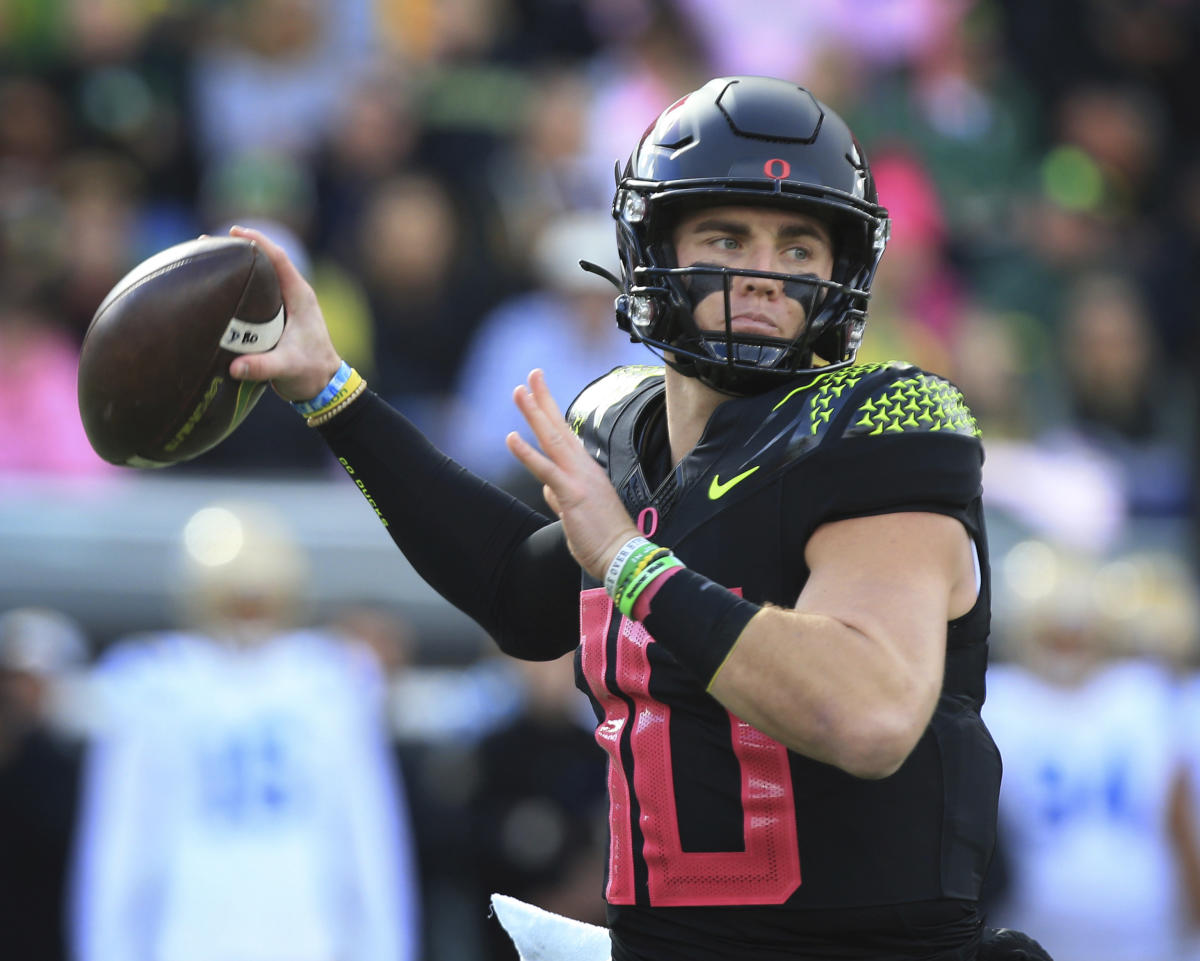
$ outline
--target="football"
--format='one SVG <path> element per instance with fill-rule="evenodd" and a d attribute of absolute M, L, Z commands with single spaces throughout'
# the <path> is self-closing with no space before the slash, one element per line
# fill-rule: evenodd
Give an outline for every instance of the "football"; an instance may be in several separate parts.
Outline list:
<path fill-rule="evenodd" d="M 275 269 L 257 245 L 239 238 L 204 237 L 170 247 L 139 264 L 115 285 L 96 310 L 82 343 L 78 376 L 78 402 L 82 422 L 93 449 L 107 462 L 139 468 L 157 468 L 192 459 L 218 444 L 239 425 L 261 397 L 267 384 L 237 381 L 229 376 L 229 364 L 239 354 L 265 352 L 276 346 L 284 330 L 285 314 Z"/>

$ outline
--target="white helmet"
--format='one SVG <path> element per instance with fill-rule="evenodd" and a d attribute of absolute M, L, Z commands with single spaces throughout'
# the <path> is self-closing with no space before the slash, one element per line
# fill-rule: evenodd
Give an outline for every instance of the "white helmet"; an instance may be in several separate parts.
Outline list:
<path fill-rule="evenodd" d="M 176 596 L 186 621 L 209 632 L 250 641 L 300 620 L 306 612 L 305 584 L 309 576 L 309 560 L 289 524 L 268 504 L 245 502 L 217 502 L 202 508 L 190 517 L 182 529 L 176 574 Z"/>

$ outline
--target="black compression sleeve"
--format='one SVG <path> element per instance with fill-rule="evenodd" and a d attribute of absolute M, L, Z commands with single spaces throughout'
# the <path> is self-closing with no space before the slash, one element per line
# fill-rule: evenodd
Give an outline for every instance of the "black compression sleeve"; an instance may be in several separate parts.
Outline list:
<path fill-rule="evenodd" d="M 476 476 L 438 450 L 405 418 L 370 391 L 320 429 L 327 443 L 380 518 L 391 537 L 415 569 L 438 593 L 481 625 L 506 653 L 528 659 L 550 659 L 575 648 L 578 638 L 580 569 L 568 551 L 560 523 L 546 518 L 507 493 Z"/>
<path fill-rule="evenodd" d="M 744 599 L 695 571 L 684 568 L 669 578 L 651 600 L 649 612 L 642 621 L 649 633 L 708 689 L 747 625 L 762 607 Z"/>

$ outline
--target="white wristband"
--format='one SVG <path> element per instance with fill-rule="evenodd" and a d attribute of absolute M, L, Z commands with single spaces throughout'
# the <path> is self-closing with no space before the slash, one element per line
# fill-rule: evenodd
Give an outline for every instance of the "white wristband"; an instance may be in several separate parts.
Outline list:
<path fill-rule="evenodd" d="M 607 593 L 612 596 L 624 564 L 637 549 L 650 543 L 648 539 L 639 535 L 628 540 L 618 551 L 610 564 L 605 577 L 604 586 Z"/>

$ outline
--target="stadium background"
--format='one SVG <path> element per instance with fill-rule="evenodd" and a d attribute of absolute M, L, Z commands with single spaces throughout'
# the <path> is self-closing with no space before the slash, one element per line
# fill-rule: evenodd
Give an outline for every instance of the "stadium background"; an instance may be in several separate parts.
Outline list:
<path fill-rule="evenodd" d="M 509 466 L 501 437 L 515 422 L 507 392 L 534 362 L 558 377 L 560 399 L 625 356 L 606 315 L 611 297 L 573 267 L 571 251 L 610 264 L 612 168 L 662 106 L 714 74 L 761 73 L 796 78 L 845 116 L 864 144 L 895 224 L 861 358 L 903 357 L 950 377 L 963 389 L 985 435 L 988 514 L 998 581 L 996 656 L 1013 656 L 1015 625 L 1053 596 L 1055 556 L 1083 551 L 1097 566 L 1096 612 L 1129 650 L 1164 658 L 1185 677 L 1197 669 L 1195 474 L 1200 227 L 1200 6 L 1187 0 L 805 0 L 2 0 L 0 21 L 0 610 L 38 604 L 76 619 L 92 657 L 118 639 L 171 622 L 170 564 L 181 527 L 199 507 L 227 495 L 268 500 L 285 509 L 321 568 L 310 589 L 316 619 L 359 606 L 391 619 L 406 653 L 397 674 L 396 738 L 419 743 L 476 736 L 511 706 L 487 696 L 496 669 L 477 630 L 420 583 L 318 440 L 285 405 L 268 396 L 234 437 L 198 461 L 155 474 L 109 468 L 89 451 L 75 412 L 75 355 L 95 305 L 127 268 L 166 245 L 237 222 L 261 225 L 283 240 L 319 292 L 338 346 L 377 389 L 471 467 L 534 498 Z M 420 708 L 438 698 L 438 719 Z"/>

